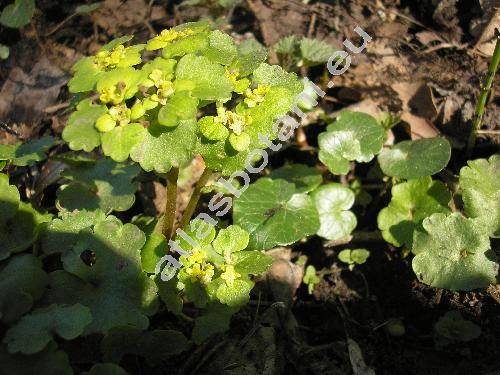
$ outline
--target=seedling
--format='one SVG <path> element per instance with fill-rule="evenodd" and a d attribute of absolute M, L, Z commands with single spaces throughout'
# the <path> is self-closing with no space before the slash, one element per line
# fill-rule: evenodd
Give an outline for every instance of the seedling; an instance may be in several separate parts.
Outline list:
<path fill-rule="evenodd" d="M 352 271 L 356 265 L 364 264 L 370 255 L 369 251 L 365 249 L 353 249 L 355 250 L 347 249 L 343 249 L 338 255 L 339 260 L 344 263 L 348 265 L 350 271 Z"/>
<path fill-rule="evenodd" d="M 308 265 L 305 272 L 303 279 L 303 282 L 307 285 L 309 294 L 312 294 L 316 286 L 320 283 L 321 279 L 317 275 L 316 268 L 312 265 Z"/>

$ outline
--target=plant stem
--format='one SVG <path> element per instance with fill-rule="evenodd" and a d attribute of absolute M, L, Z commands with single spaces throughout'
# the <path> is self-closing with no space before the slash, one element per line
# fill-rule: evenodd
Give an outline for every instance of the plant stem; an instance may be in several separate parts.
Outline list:
<path fill-rule="evenodd" d="M 179 228 L 184 228 L 188 224 L 192 217 L 196 208 L 201 195 L 201 190 L 206 184 L 208 180 L 212 174 L 212 171 L 206 168 L 195 185 L 194 189 L 187 206 L 184 212 L 181 220 L 179 224 Z"/>
<path fill-rule="evenodd" d="M 162 233 L 167 239 L 171 239 L 173 234 L 175 217 L 176 212 L 177 190 L 177 182 L 179 173 L 179 169 L 172 167 L 170 171 L 166 174 L 167 185 L 166 189 L 167 193 L 167 198 L 163 220 L 162 230 L 161 228 Z"/>
<path fill-rule="evenodd" d="M 480 128 L 485 108 L 487 101 L 488 94 L 491 89 L 495 74 L 499 64 L 500 60 L 500 35 L 497 29 L 496 31 L 496 44 L 494 52 L 491 63 L 489 67 L 486 79 L 484 85 L 482 85 L 481 93 L 476 107 L 475 115 L 472 126 L 471 132 L 469 136 L 466 153 L 466 156 L 469 157 L 472 153 L 476 140 L 477 132 Z"/>

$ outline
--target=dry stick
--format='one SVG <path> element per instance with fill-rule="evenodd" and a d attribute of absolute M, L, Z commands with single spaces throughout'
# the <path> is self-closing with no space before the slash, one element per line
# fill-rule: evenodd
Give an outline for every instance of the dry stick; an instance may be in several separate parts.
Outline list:
<path fill-rule="evenodd" d="M 189 222 L 194 213 L 201 195 L 201 190 L 206 184 L 208 180 L 212 174 L 212 171 L 206 168 L 202 174 L 194 187 L 193 192 L 179 224 L 179 228 L 184 228 Z"/>
<path fill-rule="evenodd" d="M 485 83 L 482 87 L 481 94 L 478 101 L 476 108 L 475 115 L 468 141 L 466 153 L 468 159 L 471 155 L 476 142 L 477 132 L 481 125 L 482 120 L 484 113 L 485 108 L 487 101 L 488 93 L 490 92 L 496 71 L 498 67 L 500 60 L 500 33 L 498 29 L 496 29 L 496 45 L 490 66 L 489 67 Z"/>
<path fill-rule="evenodd" d="M 166 189 L 167 193 L 167 198 L 163 220 L 162 233 L 167 239 L 171 239 L 173 234 L 175 217 L 176 212 L 177 190 L 177 182 L 179 173 L 179 169 L 172 167 L 170 171 L 166 174 L 167 185 Z"/>

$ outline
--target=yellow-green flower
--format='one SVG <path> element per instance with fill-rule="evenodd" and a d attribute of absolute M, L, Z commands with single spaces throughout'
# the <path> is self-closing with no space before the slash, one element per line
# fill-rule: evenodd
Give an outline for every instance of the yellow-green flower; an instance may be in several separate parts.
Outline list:
<path fill-rule="evenodd" d="M 234 281 L 241 276 L 241 275 L 234 270 L 234 266 L 230 264 L 225 264 L 220 267 L 222 268 L 224 272 L 222 273 L 220 277 L 225 281 L 227 286 L 231 287 L 234 285 Z"/>
<path fill-rule="evenodd" d="M 127 125 L 131 119 L 131 111 L 125 104 L 121 104 L 109 108 L 108 112 L 97 119 L 96 123 L 96 127 L 99 131 L 103 132 L 107 132 L 111 130 L 118 125 L 121 126 Z"/>
<path fill-rule="evenodd" d="M 102 89 L 100 97 L 100 101 L 104 103 L 109 103 L 118 104 L 122 102 L 125 96 L 126 88 L 125 84 L 120 82 L 116 84 L 106 87 Z"/>
<path fill-rule="evenodd" d="M 172 28 L 163 30 L 155 37 L 148 41 L 147 46 L 147 50 L 155 50 L 163 48 L 174 41 L 187 36 L 191 35 L 195 33 L 194 31 L 190 29 L 180 30 L 176 30 Z"/>
<path fill-rule="evenodd" d="M 145 83 L 145 87 L 155 87 L 157 91 L 148 98 L 152 101 L 164 105 L 167 103 L 168 98 L 174 94 L 174 86 L 173 82 L 167 79 L 166 74 L 162 70 L 158 69 L 154 69 L 149 75 Z"/>
<path fill-rule="evenodd" d="M 230 129 L 237 135 L 239 135 L 243 133 L 247 124 L 250 123 L 250 118 L 247 116 L 238 114 L 234 112 L 227 110 L 222 106 L 217 106 L 217 115 L 213 121 L 226 125 Z"/>
<path fill-rule="evenodd" d="M 259 84 L 256 89 L 247 88 L 245 93 L 245 97 L 244 101 L 247 105 L 247 106 L 251 108 L 264 101 L 265 96 L 270 89 L 270 86 L 266 85 L 261 85 Z"/>
<path fill-rule="evenodd" d="M 122 45 L 117 45 L 113 50 L 109 51 L 104 50 L 97 53 L 94 60 L 100 70 L 105 70 L 115 68 L 119 63 L 125 56 L 126 48 Z"/>

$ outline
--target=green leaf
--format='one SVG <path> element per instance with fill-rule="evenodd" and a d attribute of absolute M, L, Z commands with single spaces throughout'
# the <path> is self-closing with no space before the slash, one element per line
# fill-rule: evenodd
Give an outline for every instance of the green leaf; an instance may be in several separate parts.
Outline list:
<path fill-rule="evenodd" d="M 0 224 L 2 224 L 9 219 L 13 217 L 16 213 L 18 209 L 20 201 L 20 196 L 16 186 L 9 184 L 9 176 L 0 173 Z"/>
<path fill-rule="evenodd" d="M 166 58 L 178 57 L 183 56 L 187 54 L 194 54 L 199 52 L 206 48 L 208 44 L 208 32 L 199 30 L 201 31 L 187 36 L 185 36 L 171 42 L 163 48 L 162 52 L 162 56 Z M 151 41 L 147 43 L 152 47 L 154 45 Z M 181 27 L 188 24 L 180 25 L 177 27 Z"/>
<path fill-rule="evenodd" d="M 308 293 L 311 294 L 314 290 L 315 286 L 320 283 L 321 279 L 317 276 L 315 267 L 312 265 L 308 265 L 305 272 L 303 279 L 303 281 L 308 287 Z"/>
<path fill-rule="evenodd" d="M 377 153 L 381 151 L 386 136 L 384 128 L 378 123 L 376 119 L 366 113 L 345 111 L 340 114 L 335 122 L 329 125 L 326 132 L 322 133 L 318 136 L 319 149 L 319 160 L 326 165 L 333 174 L 347 174 L 350 167 L 350 161 L 367 162 L 371 161 Z"/>
<path fill-rule="evenodd" d="M 26 142 L 15 145 L 4 145 L 0 144 L 0 160 L 10 160 L 13 165 L 18 166 L 28 166 L 46 159 L 46 153 L 55 143 L 55 138 L 49 136 L 38 139 L 33 139 Z"/>
<path fill-rule="evenodd" d="M 468 166 L 464 167 L 460 170 L 460 177 L 459 181 L 464 203 L 465 212 L 469 217 L 478 218 L 486 227 L 490 228 L 490 232 L 496 236 L 500 236 L 500 155 L 492 155 L 489 160 L 483 159 L 479 159 L 472 161 L 468 161 Z"/>
<path fill-rule="evenodd" d="M 198 121 L 198 125 L 201 133 L 205 137 L 210 141 L 224 141 L 229 135 L 229 129 L 223 124 L 219 122 L 214 122 L 214 116 L 205 116 Z"/>
<path fill-rule="evenodd" d="M 43 223 L 51 220 L 51 214 L 42 214 L 37 211 L 28 203 L 20 202 L 16 213 L 0 225 L 0 242 L 2 245 L 0 248 L 0 260 L 8 258 L 11 253 L 15 253 L 23 251 L 30 247 L 34 242 L 38 234 L 38 226 Z"/>
<path fill-rule="evenodd" d="M 95 123 L 99 117 L 107 112 L 106 106 L 102 105 L 93 105 L 91 99 L 84 99 L 77 106 L 77 111 L 72 113 L 69 118 L 66 126 L 63 131 L 62 136 L 63 140 L 67 142 L 71 150 L 77 151 L 81 150 L 89 152 L 101 144 L 101 135 L 95 127 Z"/>
<path fill-rule="evenodd" d="M 97 3 L 80 5 L 75 8 L 75 14 L 89 14 L 98 9 L 101 5 L 101 3 L 99 2 L 95 2 Z"/>
<path fill-rule="evenodd" d="M 174 330 L 163 330 L 143 331 L 137 328 L 131 327 L 116 327 L 108 332 L 101 342 L 101 350 L 103 354 L 103 360 L 107 362 L 120 363 L 123 357 L 128 354 L 135 355 L 145 358 L 150 365 L 153 366 L 160 364 L 162 360 L 168 360 L 169 357 L 179 354 L 188 349 L 188 341 L 182 333 Z"/>
<path fill-rule="evenodd" d="M 172 129 L 165 129 L 162 133 L 153 135 L 149 132 L 145 133 L 143 140 L 131 149 L 131 159 L 139 163 L 144 170 L 148 172 L 153 170 L 159 173 L 166 173 L 173 167 L 179 167 L 185 164 L 191 160 L 196 142 L 197 125 L 195 121 L 181 121 L 179 125 Z"/>
<path fill-rule="evenodd" d="M 297 48 L 299 44 L 299 38 L 295 35 L 290 35 L 282 38 L 275 44 L 274 48 L 276 52 L 277 53 L 283 55 L 293 55 L 297 53 Z"/>
<path fill-rule="evenodd" d="M 267 178 L 260 178 L 257 182 L 249 186 L 247 190 L 238 198 L 234 200 L 233 217 L 234 222 L 250 233 L 250 249 L 269 249 L 277 245 L 289 245 L 309 235 L 316 233 L 320 225 L 318 213 L 312 199 L 304 194 L 296 194 L 295 185 L 282 180 L 274 180 Z"/>
<path fill-rule="evenodd" d="M 82 375 L 127 375 L 130 374 L 121 367 L 115 364 L 111 363 L 99 363 L 94 365 L 93 365 L 89 372 L 82 373 Z"/>
<path fill-rule="evenodd" d="M 355 196 L 351 189 L 339 183 L 332 183 L 322 186 L 313 191 L 311 195 L 314 201 L 319 214 L 320 223 L 320 227 L 316 234 L 329 240 L 337 240 L 347 237 L 353 231 L 357 224 L 357 219 L 353 212 L 349 211 L 354 203 Z"/>
<path fill-rule="evenodd" d="M 63 211 L 59 213 L 60 217 L 53 220 L 45 225 L 40 235 L 41 248 L 45 254 L 64 253 L 76 243 L 78 239 L 78 233 L 85 228 L 89 228 L 101 221 L 105 220 L 106 216 L 102 211 L 98 210 L 93 211 L 81 210 L 82 211 L 76 210 L 71 212 Z"/>
<path fill-rule="evenodd" d="M 255 83 L 260 84 L 274 86 L 281 86 L 286 88 L 292 92 L 297 95 L 302 91 L 303 85 L 301 81 L 299 81 L 296 74 L 287 72 L 284 69 L 277 65 L 270 65 L 266 63 L 262 63 L 253 73 L 253 79 Z"/>
<path fill-rule="evenodd" d="M 82 93 L 87 92 L 95 88 L 95 86 L 102 72 L 94 61 L 95 57 L 93 55 L 89 57 L 85 57 L 81 59 L 74 64 L 72 68 L 73 76 L 68 83 L 68 88 L 70 93 Z"/>
<path fill-rule="evenodd" d="M 451 194 L 443 183 L 439 181 L 434 181 L 428 176 L 395 185 L 392 189 L 392 199 L 388 206 L 381 210 L 377 219 L 378 226 L 381 231 L 384 239 L 395 246 L 407 246 L 411 249 L 414 230 L 422 230 L 422 221 L 434 213 L 450 213 L 448 205 L 451 199 Z"/>
<path fill-rule="evenodd" d="M 243 250 L 248 246 L 249 242 L 249 236 L 248 232 L 237 225 L 231 225 L 226 228 L 220 230 L 217 236 L 213 242 L 214 250 L 218 253 L 222 255 L 227 253 L 229 254 L 237 252 Z"/>
<path fill-rule="evenodd" d="M 102 134 L 102 148 L 105 155 L 110 157 L 117 162 L 123 162 L 128 158 L 132 148 L 142 140 L 147 131 L 140 123 L 131 123 L 124 126 L 118 126 L 108 132 Z"/>
<path fill-rule="evenodd" d="M 132 224 L 122 224 L 116 217 L 110 216 L 104 221 L 98 222 L 93 228 L 80 231 L 77 236 L 77 242 L 61 256 L 65 271 L 56 271 L 51 273 L 50 289 L 47 293 L 47 303 L 79 303 L 90 308 L 94 320 L 86 329 L 84 334 L 98 333 L 105 333 L 114 327 L 128 325 L 143 329 L 148 327 L 148 317 L 157 311 L 156 284 L 142 272 L 140 251 L 145 242 L 145 234 Z"/>
<path fill-rule="evenodd" d="M 158 123 L 164 126 L 171 127 L 179 126 L 180 121 L 185 120 L 190 120 L 195 121 L 198 108 L 199 100 L 191 96 L 189 92 L 185 91 L 179 91 L 181 92 L 176 92 L 160 110 L 158 114 Z"/>
<path fill-rule="evenodd" d="M 156 275 L 155 280 L 158 289 L 158 293 L 160 298 L 164 303 L 168 311 L 172 312 L 174 314 L 178 315 L 182 313 L 183 304 L 183 300 L 180 293 L 177 289 L 177 279 L 173 278 L 166 282 L 161 279 L 160 275 Z"/>
<path fill-rule="evenodd" d="M 251 280 L 244 278 L 239 278 L 234 281 L 233 286 L 228 286 L 225 282 L 220 284 L 216 292 L 217 299 L 222 303 L 231 307 L 235 307 L 242 306 L 248 303 L 249 299 L 249 294 L 255 284 Z"/>
<path fill-rule="evenodd" d="M 388 149 L 383 150 L 378 157 L 379 164 L 383 172 L 388 176 L 409 179 L 414 179 L 432 175 L 444 169 L 450 160 L 451 152 L 451 147 L 448 141 L 442 138 L 437 137 L 435 138 L 429 138 L 412 141 L 404 141 L 399 143 Z"/>
<path fill-rule="evenodd" d="M 0 59 L 4 60 L 8 58 L 10 54 L 10 50 L 8 46 L 5 45 L 0 43 Z"/>
<path fill-rule="evenodd" d="M 343 249 L 338 255 L 339 260 L 351 266 L 358 264 L 362 264 L 366 262 L 366 261 L 370 255 L 369 251 L 365 249 L 353 249 L 355 250 L 347 249 Z"/>
<path fill-rule="evenodd" d="M 0 320 L 7 324 L 12 323 L 18 319 L 32 308 L 35 301 L 39 300 L 42 296 L 48 283 L 48 275 L 43 271 L 41 261 L 37 258 L 30 254 L 24 254 L 10 258 L 0 272 Z"/>
<path fill-rule="evenodd" d="M 448 312 L 443 316 L 439 320 L 435 325 L 434 328 L 437 335 L 438 343 L 442 346 L 459 342 L 467 342 L 478 338 L 481 334 L 481 328 L 475 324 L 464 319 L 460 313 L 460 312 L 454 310 Z"/>
<path fill-rule="evenodd" d="M 133 39 L 135 37 L 132 35 L 123 35 L 125 36 L 118 37 L 112 40 L 103 46 L 101 47 L 100 51 L 111 51 L 116 47 L 119 45 L 125 44 L 126 43 Z"/>
<path fill-rule="evenodd" d="M 61 174 L 70 180 L 69 185 L 63 185 L 58 192 L 58 200 L 60 205 L 66 210 L 71 211 L 78 209 L 94 210 L 99 209 L 105 212 L 109 212 L 113 210 L 120 211 L 126 211 L 132 206 L 135 200 L 135 192 L 137 189 L 137 183 L 131 181 L 136 177 L 140 170 L 137 165 L 123 164 L 119 164 L 107 158 L 103 158 L 88 166 L 70 167 Z"/>
<path fill-rule="evenodd" d="M 313 66 L 322 64 L 327 62 L 330 57 L 334 54 L 336 50 L 333 46 L 329 44 L 324 41 L 316 40 L 318 39 L 303 38 L 300 42 L 300 49 L 303 61 L 306 66 Z"/>
<path fill-rule="evenodd" d="M 236 46 L 232 37 L 229 35 L 218 30 L 215 30 L 209 34 L 207 47 L 201 52 L 211 60 L 217 63 L 224 65 L 230 65 L 236 57 L 238 53 Z"/>
<path fill-rule="evenodd" d="M 448 215 L 437 213 L 423 220 L 423 227 L 426 232 L 415 232 L 412 252 L 416 255 L 412 263 L 413 270 L 420 281 L 433 287 L 455 290 L 463 290 L 467 291 L 478 288 L 483 288 L 495 283 L 498 270 L 495 253 L 490 250 L 489 238 L 483 227 L 472 219 L 466 219 L 458 213 Z"/>
<path fill-rule="evenodd" d="M 307 166 L 303 164 L 290 164 L 274 170 L 266 177 L 273 179 L 282 179 L 295 184 L 297 193 L 307 193 L 317 188 L 322 182 L 322 175 L 316 168 Z"/>
<path fill-rule="evenodd" d="M 15 0 L 15 2 L 6 6 L 3 10 L 0 16 L 0 24 L 12 28 L 20 28 L 28 24 L 35 11 L 35 0 Z"/>
<path fill-rule="evenodd" d="M 43 350 L 52 339 L 54 334 L 66 340 L 70 340 L 74 339 L 82 334 L 86 326 L 93 320 L 89 309 L 79 304 L 70 306 L 54 304 L 46 308 L 40 308 L 35 310 L 30 314 L 25 316 L 15 325 L 10 328 L 6 333 L 3 342 L 7 344 L 9 353 L 17 353 L 32 354 Z"/>
<path fill-rule="evenodd" d="M 52 342 L 41 352 L 31 355 L 16 354 L 12 355 L 8 354 L 6 346 L 0 346 L 0 362 L 2 366 L 0 369 L 2 375 L 8 375 L 12 374 L 21 375 L 31 375 L 35 374 L 52 375 L 73 375 L 73 371 L 70 365 L 69 359 L 65 352 L 57 349 L 57 345 Z"/>
<path fill-rule="evenodd" d="M 230 322 L 232 315 L 239 309 L 230 307 L 217 303 L 212 303 L 208 308 L 205 314 L 195 319 L 195 323 L 192 334 L 192 338 L 195 343 L 199 345 L 209 337 L 217 333 L 224 332 L 229 329 Z"/>
<path fill-rule="evenodd" d="M 167 241 L 164 235 L 160 233 L 154 232 L 149 235 L 145 244 L 141 251 L 141 260 L 142 268 L 145 272 L 150 273 L 155 273 L 155 268 L 160 260 L 168 251 Z"/>
<path fill-rule="evenodd" d="M 266 48 L 263 46 L 256 40 L 252 38 L 253 39 L 247 39 L 241 42 L 237 47 L 238 51 L 238 55 L 236 59 L 231 66 L 232 69 L 236 69 L 242 77 L 251 74 L 257 67 L 267 59 L 268 54 Z"/>
<path fill-rule="evenodd" d="M 233 258 L 235 263 L 235 272 L 245 275 L 251 274 L 254 275 L 258 275 L 266 271 L 270 267 L 273 262 L 273 258 L 260 251 L 241 251 L 233 254 Z"/>
<path fill-rule="evenodd" d="M 116 211 L 126 211 L 135 203 L 135 192 L 137 189 L 137 183 L 131 181 L 136 177 L 140 170 L 137 165 L 123 164 L 118 164 L 110 159 L 98 159 L 95 164 L 88 166 L 72 167 L 63 171 L 63 176 L 71 180 L 69 184 L 61 186 L 57 194 L 59 205 L 68 211 L 79 210 L 88 210 L 90 211 L 99 209 L 105 212 Z"/>
<path fill-rule="evenodd" d="M 206 56 L 197 56 L 192 54 L 188 54 L 181 58 L 176 67 L 176 79 L 179 81 L 186 81 L 193 85 L 192 91 L 192 95 L 202 100 L 208 100 L 227 99 L 231 97 L 231 93 L 233 86 L 230 80 L 226 77 L 223 65 L 212 62 Z"/>

